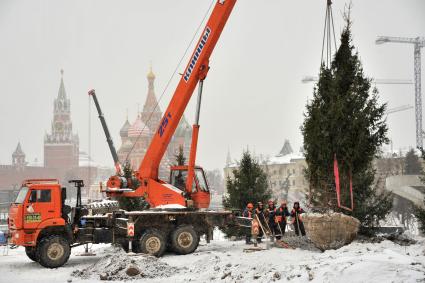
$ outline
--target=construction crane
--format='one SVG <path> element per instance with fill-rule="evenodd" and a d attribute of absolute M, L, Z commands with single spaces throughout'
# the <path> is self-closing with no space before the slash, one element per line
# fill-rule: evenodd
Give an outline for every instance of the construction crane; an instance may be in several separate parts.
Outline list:
<path fill-rule="evenodd" d="M 402 111 L 408 110 L 413 108 L 413 106 L 411 105 L 404 105 L 400 106 L 388 109 L 386 112 L 387 116 L 389 114 L 391 114 Z"/>
<path fill-rule="evenodd" d="M 203 84 L 209 70 L 209 59 L 237 0 L 217 0 L 216 4 L 192 54 L 185 70 L 182 75 L 179 83 L 155 133 L 140 165 L 138 170 L 127 176 L 116 174 L 110 177 L 107 184 L 107 195 L 112 197 L 143 198 L 153 207 L 171 204 L 177 204 L 183 207 L 208 208 L 210 201 L 210 194 L 203 169 L 195 165 L 199 127 L 199 121 Z M 195 122 L 192 129 L 192 139 L 188 165 L 182 166 L 171 166 L 170 183 L 159 179 L 158 173 L 161 160 L 176 129 L 196 86 L 198 86 L 198 93 L 195 116 Z"/>
<path fill-rule="evenodd" d="M 414 70 L 415 92 L 415 109 L 416 131 L 416 144 L 417 148 L 423 148 L 423 139 L 422 130 L 423 132 L 422 123 L 422 108 L 421 85 L 421 48 L 425 46 L 425 38 L 423 37 L 410 38 L 404 37 L 397 37 L 379 36 L 376 40 L 376 44 L 382 44 L 390 42 L 399 43 L 406 43 L 414 45 Z"/>
<path fill-rule="evenodd" d="M 145 253 L 160 257 L 168 248 L 179 254 L 190 254 L 199 246 L 199 240 L 204 234 L 208 243 L 212 237 L 214 227 L 224 227 L 233 224 L 236 216 L 230 211 L 215 211 L 197 208 L 209 208 L 210 194 L 203 169 L 195 165 L 203 82 L 206 78 L 209 68 L 209 60 L 237 0 L 217 0 L 215 5 L 195 47 L 191 57 L 147 151 L 138 171 L 134 171 L 125 164 L 122 169 L 105 120 L 94 90 L 89 92 L 95 103 L 116 169 L 115 175 L 109 178 L 105 192 L 116 200 L 105 199 L 101 202 L 82 204 L 80 191 L 84 186 L 83 180 L 69 180 L 77 189 L 77 201 L 74 207 L 65 204 L 66 196 L 66 188 L 56 179 L 34 179 L 24 181 L 16 199 L 10 206 L 8 226 L 12 243 L 18 246 L 23 246 L 28 257 L 45 267 L 52 268 L 60 267 L 68 261 L 72 247 L 89 243 L 111 243 L 120 244 L 125 250 Z M 160 180 L 158 174 L 159 164 L 176 129 L 196 86 L 198 86 L 198 96 L 195 121 L 192 132 L 192 141 L 188 165 L 171 166 L 170 181 Z M 72 220 L 67 216 L 72 214 Z"/>
<path fill-rule="evenodd" d="M 372 82 L 376 84 L 413 84 L 413 82 L 412 80 L 404 79 L 373 79 Z M 314 76 L 306 76 L 302 78 L 301 82 L 304 83 L 316 82 L 318 81 L 318 77 Z"/>

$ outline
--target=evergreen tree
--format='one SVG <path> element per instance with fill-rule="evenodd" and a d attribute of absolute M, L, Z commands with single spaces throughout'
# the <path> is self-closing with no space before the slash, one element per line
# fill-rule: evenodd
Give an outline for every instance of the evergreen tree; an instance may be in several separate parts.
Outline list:
<path fill-rule="evenodd" d="M 260 201 L 265 202 L 271 198 L 271 192 L 268 187 L 267 176 L 258 163 L 251 155 L 249 151 L 245 151 L 237 169 L 233 170 L 233 178 L 228 177 L 226 185 L 227 191 L 227 195 L 223 197 L 223 204 L 226 209 L 237 209 L 244 210 L 248 202 L 255 203 Z"/>
<path fill-rule="evenodd" d="M 414 214 L 418 221 L 420 231 L 424 234 L 425 234 L 425 197 L 424 200 L 424 205 L 423 207 L 415 206 L 414 210 Z M 422 172 L 422 176 L 421 180 L 424 185 L 425 183 L 425 173 L 422 169 L 421 174 Z M 422 154 L 422 158 L 424 161 L 425 157 L 425 151 L 424 149 L 420 149 Z"/>
<path fill-rule="evenodd" d="M 264 203 L 271 198 L 271 192 L 268 187 L 267 174 L 262 169 L 259 164 L 251 155 L 249 151 L 245 151 L 240 162 L 238 162 L 238 168 L 233 170 L 233 178 L 228 177 L 226 183 L 227 195 L 224 195 L 223 200 L 223 206 L 229 210 L 238 210 L 243 211 L 248 203 L 252 203 L 255 204 L 260 201 Z M 241 237 L 250 232 L 248 228 L 244 228 L 229 226 L 221 229 L 229 237 L 234 236 Z"/>
<path fill-rule="evenodd" d="M 419 158 L 415 153 L 414 149 L 412 149 L 406 154 L 405 161 L 405 166 L 404 173 L 407 175 L 416 175 L 421 174 L 422 170 L 421 164 L 420 163 Z"/>
<path fill-rule="evenodd" d="M 354 200 L 354 212 L 349 212 L 344 210 L 340 211 L 358 218 L 364 226 L 370 226 L 375 224 L 387 214 L 391 208 L 392 204 L 389 194 L 379 195 L 374 188 L 374 171 L 372 167 L 372 161 L 377 155 L 381 145 L 388 142 L 387 133 L 387 128 L 384 117 L 386 104 L 380 105 L 378 101 L 378 92 L 376 88 L 371 89 L 371 79 L 365 76 L 358 54 L 353 48 L 351 30 L 351 22 L 348 14 L 345 18 L 346 24 L 341 35 L 340 44 L 330 67 L 321 66 L 318 84 L 313 93 L 313 100 L 308 104 L 303 125 L 301 129 L 304 136 L 304 144 L 306 161 L 308 165 L 306 176 L 310 183 L 312 201 L 315 206 L 337 211 L 333 167 L 334 155 L 338 161 L 343 205 L 349 206 L 349 176 L 352 175 Z"/>
<path fill-rule="evenodd" d="M 179 166 L 185 165 L 186 159 L 184 155 L 184 152 L 183 145 L 180 145 L 178 151 L 177 155 L 176 153 L 175 155 L 176 161 L 176 165 Z"/>
<path fill-rule="evenodd" d="M 415 215 L 417 219 L 419 224 L 419 228 L 422 233 L 425 234 L 425 208 L 423 208 L 416 206 L 414 212 Z M 425 207 L 425 198 L 424 200 L 424 207 Z"/>

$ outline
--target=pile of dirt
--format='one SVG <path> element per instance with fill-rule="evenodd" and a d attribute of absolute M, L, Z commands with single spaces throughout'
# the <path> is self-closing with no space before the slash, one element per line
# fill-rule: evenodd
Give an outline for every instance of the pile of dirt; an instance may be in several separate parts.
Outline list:
<path fill-rule="evenodd" d="M 407 233 L 392 233 L 390 234 L 379 234 L 370 236 L 364 235 L 359 236 L 357 239 L 358 242 L 363 243 L 379 243 L 385 240 L 388 240 L 393 242 L 402 246 L 409 246 L 417 243 L 417 239 L 416 241 L 412 236 Z"/>
<path fill-rule="evenodd" d="M 111 281 L 123 281 L 144 278 L 149 278 L 168 277 L 175 274 L 179 271 L 176 267 L 173 267 L 155 257 L 143 254 L 131 255 L 126 254 L 121 248 L 113 248 L 97 262 L 81 270 L 74 270 L 71 275 L 72 276 L 84 279 L 97 279 Z"/>
<path fill-rule="evenodd" d="M 282 240 L 290 246 L 290 247 L 294 248 L 298 248 L 303 250 L 314 251 L 320 251 L 309 238 L 305 236 L 301 237 L 297 236 L 293 236 L 289 237 L 284 237 Z"/>

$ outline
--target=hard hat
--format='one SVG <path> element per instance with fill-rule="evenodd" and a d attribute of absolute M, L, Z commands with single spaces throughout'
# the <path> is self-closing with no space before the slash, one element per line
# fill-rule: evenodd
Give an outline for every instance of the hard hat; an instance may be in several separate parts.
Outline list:
<path fill-rule="evenodd" d="M 262 205 L 264 204 L 260 201 L 256 204 L 261 205 Z"/>
<path fill-rule="evenodd" d="M 248 203 L 247 206 L 247 208 L 253 208 L 254 207 L 252 203 Z"/>

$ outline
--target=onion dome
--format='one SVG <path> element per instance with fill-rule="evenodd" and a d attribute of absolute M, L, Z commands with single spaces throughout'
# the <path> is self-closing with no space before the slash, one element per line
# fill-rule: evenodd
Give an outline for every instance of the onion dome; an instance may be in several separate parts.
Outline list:
<path fill-rule="evenodd" d="M 128 137 L 128 132 L 131 125 L 130 124 L 127 118 L 126 120 L 120 131 L 120 136 L 124 138 L 124 137 Z"/>
<path fill-rule="evenodd" d="M 139 135 L 144 136 L 150 136 L 150 131 L 149 129 L 143 122 L 140 115 L 138 115 L 137 118 L 133 124 L 129 127 L 128 132 L 128 137 L 138 137 Z"/>
<path fill-rule="evenodd" d="M 150 66 L 150 69 L 147 75 L 148 80 L 151 81 L 149 80 L 153 80 L 155 79 L 155 75 L 152 70 L 152 66 Z"/>

